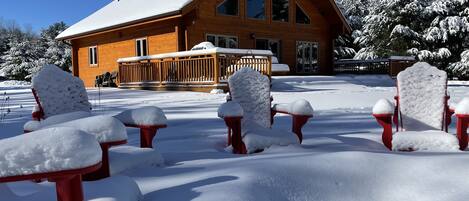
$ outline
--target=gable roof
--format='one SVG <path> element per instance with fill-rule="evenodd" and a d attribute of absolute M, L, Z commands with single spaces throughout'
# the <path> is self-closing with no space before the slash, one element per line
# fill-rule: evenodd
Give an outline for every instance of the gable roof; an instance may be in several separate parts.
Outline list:
<path fill-rule="evenodd" d="M 56 39 L 59 40 L 63 40 L 81 36 L 128 25 L 172 15 L 179 14 L 184 7 L 196 0 L 113 0 L 112 2 L 84 19 L 73 25 L 58 35 Z M 319 1 L 313 0 L 312 2 L 316 4 L 320 9 L 325 11 L 325 17 L 342 24 L 334 24 L 343 28 L 342 32 L 351 32 L 351 28 L 335 2 L 335 0 L 323 0 Z"/>
<path fill-rule="evenodd" d="M 73 25 L 57 36 L 57 39 L 65 39 L 96 32 L 115 27 L 161 17 L 176 14 L 180 12 L 179 11 L 194 0 L 113 0 L 112 2 L 84 19 Z"/>

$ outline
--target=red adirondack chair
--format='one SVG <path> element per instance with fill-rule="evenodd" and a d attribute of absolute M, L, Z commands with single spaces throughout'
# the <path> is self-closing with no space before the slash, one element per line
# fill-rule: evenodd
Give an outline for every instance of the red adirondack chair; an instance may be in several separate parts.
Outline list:
<path fill-rule="evenodd" d="M 84 132 L 73 129 L 63 128 L 59 129 L 48 129 L 39 131 L 29 135 L 24 135 L 0 141 L 2 155 L 8 155 L 12 154 L 22 158 L 20 160 L 26 163 L 14 169 L 10 166 L 11 170 L 2 169 L 0 176 L 0 183 L 29 180 L 43 179 L 47 179 L 56 183 L 57 197 L 58 201 L 83 201 L 83 193 L 81 181 L 81 175 L 98 170 L 101 165 L 100 148 L 94 137 Z M 1 163 L 19 165 L 15 162 L 9 162 L 6 156 Z M 60 154 L 55 155 L 47 150 L 53 150 L 60 151 Z M 48 147 L 41 151 L 37 150 L 39 147 Z M 45 146 L 43 142 L 50 142 Z"/>
<path fill-rule="evenodd" d="M 218 116 L 224 120 L 228 128 L 228 145 L 232 145 L 233 152 L 239 154 L 244 154 L 257 152 L 274 145 L 281 145 L 300 144 L 302 140 L 302 128 L 313 115 L 313 109 L 307 101 L 301 100 L 289 105 L 276 105 L 271 108 L 270 82 L 269 78 L 250 68 L 242 68 L 229 78 L 230 97 L 227 103 L 222 104 L 218 111 Z M 273 117 L 278 113 L 292 114 L 293 120 L 292 132 L 271 129 L 273 122 Z"/>
<path fill-rule="evenodd" d="M 137 184 L 131 178 L 123 176 L 118 176 L 98 181 L 82 183 L 82 176 L 99 170 L 102 166 L 102 162 L 100 146 L 93 135 L 73 128 L 59 127 L 61 128 L 50 128 L 34 132 L 28 135 L 21 135 L 16 137 L 0 140 L 0 155 L 5 156 L 0 159 L 0 200 L 17 201 L 54 200 L 54 192 L 48 187 L 41 187 L 39 191 L 29 195 L 16 195 L 3 183 L 32 180 L 39 180 L 46 179 L 51 182 L 56 182 L 56 187 L 55 194 L 58 201 L 82 201 L 85 199 L 110 199 L 118 201 L 132 201 L 139 200 L 142 196 Z M 127 195 L 124 197 L 120 196 L 123 194 Z"/>
<path fill-rule="evenodd" d="M 32 84 L 32 92 L 37 104 L 32 114 L 33 120 L 25 125 L 25 132 L 36 130 L 41 127 L 42 121 L 52 118 L 55 120 L 45 122 L 47 126 L 56 123 L 60 123 L 85 117 L 91 116 L 91 107 L 86 90 L 82 80 L 64 71 L 53 65 L 46 65 L 33 77 Z M 133 110 L 126 110 L 115 117 L 120 120 L 128 127 L 140 128 L 141 144 L 141 148 L 152 148 L 152 142 L 158 130 L 167 127 L 166 118 L 163 111 L 156 107 L 146 107 Z M 54 117 L 61 114 L 60 118 Z"/>
<path fill-rule="evenodd" d="M 398 95 L 395 97 L 396 103 L 395 107 L 389 100 L 382 99 L 373 107 L 373 115 L 377 120 L 379 124 L 383 127 L 382 140 L 385 146 L 390 150 L 403 151 L 426 150 L 434 150 L 441 151 L 458 149 L 463 150 L 467 148 L 467 128 L 468 116 L 463 114 L 457 114 L 458 123 L 457 137 L 447 133 L 448 127 L 451 123 L 451 117 L 454 113 L 454 110 L 450 109 L 448 105 L 449 96 L 447 92 L 447 73 L 425 63 L 420 62 L 402 72 L 397 77 L 397 87 Z M 393 134 L 392 124 L 394 123 L 397 131 Z M 429 146 L 429 144 L 435 144 L 436 140 L 439 147 Z"/>
<path fill-rule="evenodd" d="M 91 117 L 83 118 L 58 124 L 54 124 L 45 128 L 67 127 L 82 130 L 96 137 L 96 139 L 99 143 L 102 151 L 102 166 L 96 171 L 84 175 L 84 180 L 91 181 L 99 180 L 109 177 L 122 171 L 146 164 L 149 165 L 153 164 L 157 165 L 161 164 L 163 160 L 160 153 L 153 149 L 149 148 L 142 148 L 131 146 L 126 146 L 127 140 L 128 138 L 125 126 L 121 121 L 111 116 L 93 116 Z M 133 156 L 131 160 L 129 160 L 129 156 Z"/>

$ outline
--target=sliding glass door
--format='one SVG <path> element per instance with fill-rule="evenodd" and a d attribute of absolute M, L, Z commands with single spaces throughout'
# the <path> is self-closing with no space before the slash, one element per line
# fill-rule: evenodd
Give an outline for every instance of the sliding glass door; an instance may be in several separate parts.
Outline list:
<path fill-rule="evenodd" d="M 297 73 L 307 73 L 311 74 L 318 73 L 319 71 L 319 45 L 317 42 L 297 41 L 296 46 L 297 56 L 296 61 L 297 59 L 296 65 Z"/>

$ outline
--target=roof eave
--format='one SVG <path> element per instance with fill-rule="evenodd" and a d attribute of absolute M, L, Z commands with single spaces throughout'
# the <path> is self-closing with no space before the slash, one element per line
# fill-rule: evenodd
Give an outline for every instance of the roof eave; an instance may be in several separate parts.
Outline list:
<path fill-rule="evenodd" d="M 182 13 L 182 9 L 180 10 L 179 10 L 162 14 L 149 17 L 136 20 L 124 23 L 111 26 L 86 32 L 81 33 L 62 37 L 57 37 L 54 39 L 59 40 L 72 40 L 78 38 L 86 37 L 86 36 L 102 32 L 110 31 L 116 29 L 122 29 L 132 25 L 144 22 L 149 21 L 155 20 L 163 18 L 168 17 L 179 15 Z"/>
<path fill-rule="evenodd" d="M 334 8 L 334 9 L 339 16 L 339 17 L 343 24 L 343 26 L 345 30 L 345 34 L 351 34 L 353 30 L 340 9 L 337 5 L 335 1 L 336 0 L 329 0 L 329 1 L 332 5 Z"/>

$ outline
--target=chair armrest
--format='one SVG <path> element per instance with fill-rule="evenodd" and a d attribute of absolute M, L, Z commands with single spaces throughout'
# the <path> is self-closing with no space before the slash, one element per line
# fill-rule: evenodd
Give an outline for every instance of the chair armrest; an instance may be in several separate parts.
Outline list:
<path fill-rule="evenodd" d="M 314 110 L 310 103 L 303 99 L 301 99 L 296 101 L 289 104 L 277 104 L 273 105 L 272 110 L 275 113 L 281 113 L 288 114 L 294 116 L 307 116 L 312 117 L 314 114 Z"/>
<path fill-rule="evenodd" d="M 223 103 L 218 109 L 218 117 L 225 119 L 226 118 L 238 117 L 242 117 L 244 116 L 244 112 L 243 109 L 240 104 L 234 101 L 228 101 L 230 102 Z"/>
<path fill-rule="evenodd" d="M 314 110 L 310 103 L 303 99 L 301 99 L 289 104 L 275 104 L 272 108 L 272 120 L 274 115 L 278 113 L 288 114 L 292 116 L 292 132 L 296 134 L 300 142 L 301 143 L 303 139 L 302 129 L 303 127 L 314 114 Z"/>
<path fill-rule="evenodd" d="M 373 115 L 393 115 L 395 111 L 395 105 L 390 101 L 386 99 L 379 99 L 375 105 L 374 104 L 373 111 Z"/>
<path fill-rule="evenodd" d="M 382 99 L 377 102 L 373 108 L 373 115 L 381 126 L 383 127 L 382 139 L 383 143 L 388 149 L 392 150 L 392 130 L 393 114 L 395 111 L 395 107 L 393 103 L 386 99 Z"/>

